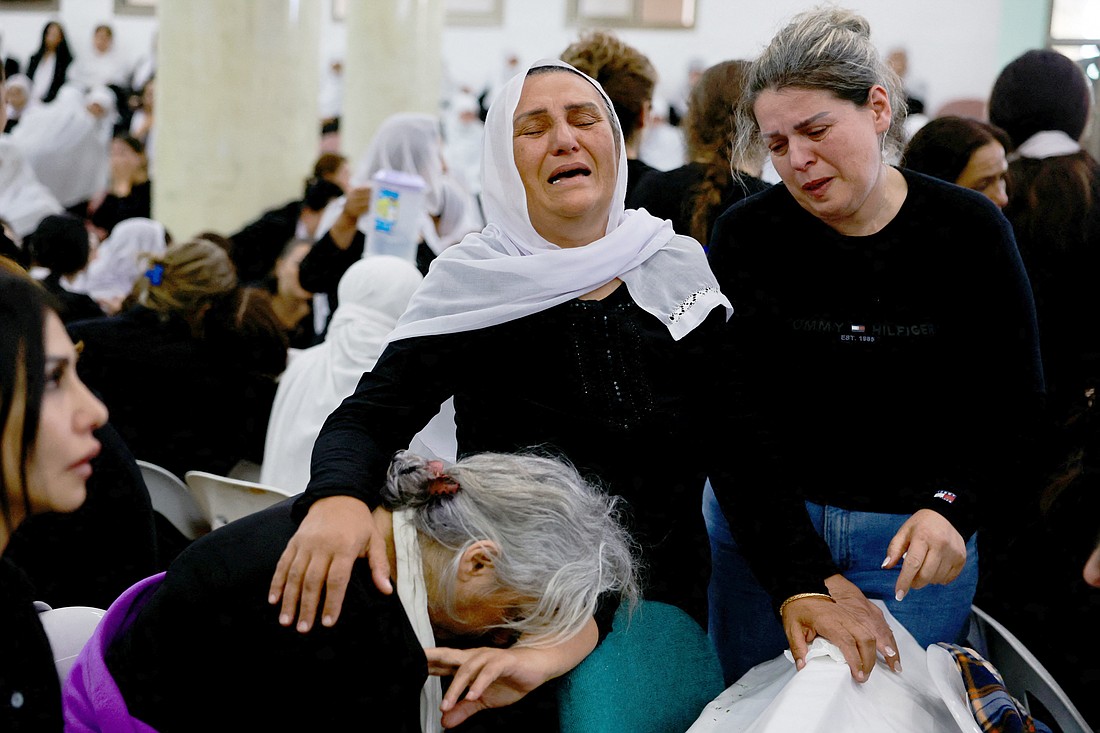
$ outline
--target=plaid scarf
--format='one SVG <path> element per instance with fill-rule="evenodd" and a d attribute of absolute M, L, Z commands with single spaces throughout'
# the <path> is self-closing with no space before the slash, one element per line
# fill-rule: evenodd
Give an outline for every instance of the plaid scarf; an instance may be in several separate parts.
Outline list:
<path fill-rule="evenodd" d="M 1050 728 L 1042 722 L 1032 718 L 1022 703 L 1006 691 L 1003 679 L 995 667 L 971 648 L 938 641 L 938 645 L 952 653 L 964 681 L 971 710 L 982 731 L 988 733 L 1052 733 Z"/>

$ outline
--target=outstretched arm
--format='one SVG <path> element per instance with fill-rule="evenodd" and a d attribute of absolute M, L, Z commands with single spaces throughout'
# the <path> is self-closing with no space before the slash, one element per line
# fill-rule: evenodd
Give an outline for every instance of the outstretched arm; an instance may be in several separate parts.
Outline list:
<path fill-rule="evenodd" d="M 482 709 L 505 707 L 514 703 L 542 684 L 573 669 L 595 648 L 599 636 L 596 620 L 590 619 L 583 629 L 573 637 L 557 645 L 543 648 L 524 647 L 503 649 L 491 648 L 462 649 L 439 648 L 426 649 L 430 674 L 438 676 L 453 675 L 453 679 L 442 702 L 443 724 L 445 728 L 455 727 Z"/>

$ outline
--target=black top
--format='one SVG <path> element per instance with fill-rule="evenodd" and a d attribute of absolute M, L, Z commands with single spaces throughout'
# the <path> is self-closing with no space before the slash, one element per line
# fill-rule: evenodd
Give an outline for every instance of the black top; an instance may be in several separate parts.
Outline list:
<path fill-rule="evenodd" d="M 270 274 L 278 258 L 289 241 L 295 236 L 303 202 L 295 200 L 263 212 L 261 216 L 246 225 L 230 236 L 233 246 L 231 254 L 241 282 L 257 281 Z"/>
<path fill-rule="evenodd" d="M 1069 212 L 1066 204 L 1041 200 L 1042 194 L 1061 194 L 1055 184 L 1043 189 L 1043 178 L 1066 174 L 1067 165 L 1046 165 L 1047 161 L 1027 159 L 1015 160 L 1010 167 L 1010 181 L 1028 182 L 1041 181 L 1036 187 L 1041 202 L 1035 204 L 1024 190 L 1011 197 L 1004 213 L 1013 225 L 1020 252 L 1033 287 L 1042 342 L 1044 368 L 1053 418 L 1062 423 L 1085 408 L 1085 390 L 1100 383 L 1100 330 L 1095 322 L 1100 310 L 1100 292 L 1095 277 L 1100 270 L 1100 164 L 1085 152 L 1076 154 L 1081 165 L 1091 170 L 1092 187 L 1087 196 L 1092 205 L 1081 211 Z"/>
<path fill-rule="evenodd" d="M 0 729 L 8 733 L 62 731 L 61 690 L 52 650 L 33 603 L 36 599 L 27 578 L 9 559 L 0 559 L 0 641 Z"/>
<path fill-rule="evenodd" d="M 659 170 L 651 166 L 639 159 L 627 159 L 627 185 L 625 202 L 627 208 L 637 208 L 634 204 L 632 198 L 633 194 L 638 183 L 645 177 L 650 174 Z"/>
<path fill-rule="evenodd" d="M 297 526 L 291 517 L 289 500 L 227 525 L 195 541 L 171 565 L 164 580 L 127 630 L 108 649 L 105 659 L 131 714 L 161 731 L 362 730 L 400 733 L 419 731 L 419 692 L 427 676 L 427 661 L 396 594 L 384 596 L 374 586 L 365 560 L 356 563 L 337 624 L 329 629 L 318 625 L 307 635 L 278 624 L 278 609 L 267 603 L 267 591 L 275 565 Z"/>
<path fill-rule="evenodd" d="M 42 285 L 54 297 L 58 304 L 58 314 L 63 323 L 67 323 L 80 320 L 103 317 L 105 313 L 95 300 L 86 294 L 71 292 L 62 286 L 59 275 L 51 274 L 42 281 Z"/>
<path fill-rule="evenodd" d="M 182 478 L 187 470 L 201 470 L 225 475 L 241 458 L 261 462 L 266 428 L 276 385 L 273 380 L 249 373 L 222 345 L 216 348 L 193 336 L 189 324 L 178 316 L 165 318 L 144 307 L 136 306 L 118 315 L 68 324 L 71 338 L 86 342 L 77 368 L 82 379 L 107 405 L 112 423 L 137 458 L 162 466 Z"/>
<path fill-rule="evenodd" d="M 366 244 L 365 234 L 357 229 L 347 249 L 341 249 L 334 242 L 328 232 L 314 244 L 310 251 L 299 265 L 299 281 L 303 288 L 311 292 L 325 294 L 330 310 L 330 319 L 338 306 L 337 292 L 340 279 L 349 267 L 363 257 Z M 418 245 L 415 264 L 422 275 L 426 275 L 431 261 L 437 256 L 425 242 L 421 241 Z"/>
<path fill-rule="evenodd" d="M 90 220 L 95 226 L 105 230 L 108 236 L 118 222 L 131 218 L 149 218 L 151 214 L 151 181 L 146 181 L 132 186 L 130 194 L 124 197 L 120 197 L 113 193 L 108 194 L 99 206 L 90 216 Z"/>
<path fill-rule="evenodd" d="M 80 508 L 70 513 L 43 513 L 28 517 L 17 528 L 2 555 L 22 568 L 35 586 L 35 598 L 56 608 L 77 605 L 105 609 L 122 593 L 134 583 L 165 568 L 158 559 L 154 514 L 145 484 L 134 458 L 113 427 L 108 423 L 94 433 L 103 446 L 101 452 L 92 462 L 93 472 L 87 483 L 87 498 Z"/>
<path fill-rule="evenodd" d="M 703 181 L 708 165 L 692 162 L 678 168 L 667 171 L 656 171 L 648 175 L 635 187 L 631 204 L 631 208 L 643 208 L 656 217 L 670 220 L 676 233 L 692 237 L 691 226 L 697 186 Z M 743 185 L 732 179 L 723 193 L 719 202 L 711 207 L 707 217 L 706 230 L 708 236 L 700 243 L 706 246 L 709 241 L 709 235 L 717 218 L 729 207 L 747 196 L 767 189 L 770 185 L 757 178 L 745 175 L 742 180 Z"/>
<path fill-rule="evenodd" d="M 61 86 L 67 81 L 67 71 L 73 60 L 71 55 L 55 52 L 55 66 L 50 86 L 40 101 L 48 103 L 54 100 Z M 45 56 L 45 49 L 39 48 L 29 59 L 26 74 L 32 81 L 32 88 L 35 73 L 41 61 Z"/>
<path fill-rule="evenodd" d="M 658 319 L 637 307 L 624 284 L 602 301 L 574 300 L 511 322 L 461 333 L 404 339 L 389 345 L 355 391 L 325 422 L 314 449 L 311 481 L 295 508 L 302 516 L 314 499 L 351 493 L 374 507 L 391 455 L 429 421 L 444 400 L 454 394 L 459 456 L 484 451 L 512 452 L 537 446 L 564 455 L 583 473 L 628 501 L 627 521 L 641 547 L 647 573 L 645 596 L 679 605 L 705 624 L 706 586 L 709 575 L 709 545 L 700 509 L 712 419 L 706 416 L 712 372 L 719 363 L 711 354 L 723 335 L 725 311 L 715 308 L 704 323 L 677 342 Z"/>
<path fill-rule="evenodd" d="M 824 578 L 836 572 L 827 547 L 814 531 L 801 504 L 804 499 L 852 510 L 906 514 L 929 507 L 946 516 L 965 539 L 979 526 L 979 497 L 1010 503 L 1020 496 L 1011 468 L 1025 434 L 1033 428 L 1043 390 L 1032 293 L 1007 221 L 991 202 L 979 194 L 905 170 L 908 194 L 897 216 L 878 233 L 861 237 L 845 237 L 800 207 L 783 186 L 775 186 L 732 207 L 717 222 L 709 256 L 713 269 L 733 305 L 730 364 L 739 389 L 733 423 L 737 459 L 729 463 L 732 486 L 715 482 L 716 493 L 758 579 L 778 603 L 795 593 L 821 589 Z"/>

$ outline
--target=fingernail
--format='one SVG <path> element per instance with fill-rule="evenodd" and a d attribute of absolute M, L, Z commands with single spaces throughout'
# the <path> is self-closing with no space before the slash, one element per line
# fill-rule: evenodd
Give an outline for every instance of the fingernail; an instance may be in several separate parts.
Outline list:
<path fill-rule="evenodd" d="M 268 600 L 269 604 L 274 604 L 277 602 L 278 598 L 276 594 L 273 593 L 269 595 Z"/>
<path fill-rule="evenodd" d="M 905 591 L 903 591 L 899 590 L 898 592 L 897 590 L 895 597 L 896 601 L 901 602 L 905 596 Z"/>
<path fill-rule="evenodd" d="M 297 626 L 297 630 L 300 632 L 307 632 L 309 629 L 309 625 L 304 621 L 300 621 Z"/>
<path fill-rule="evenodd" d="M 897 654 L 896 650 L 888 646 L 885 649 L 886 656 L 891 658 L 896 656 Z"/>
<path fill-rule="evenodd" d="M 857 674 L 857 678 L 860 682 L 865 681 L 866 677 L 866 676 L 863 670 L 859 670 Z"/>
<path fill-rule="evenodd" d="M 800 670 L 804 668 L 806 663 L 804 659 L 800 658 L 796 659 L 796 670 Z"/>
<path fill-rule="evenodd" d="M 902 671 L 902 666 L 900 661 L 896 662 L 896 663 L 894 668 L 896 673 L 901 673 Z"/>
<path fill-rule="evenodd" d="M 282 614 L 279 618 L 280 625 L 285 626 L 290 626 L 291 622 L 290 616 L 286 614 Z"/>
<path fill-rule="evenodd" d="M 882 563 L 881 568 L 885 569 L 888 564 L 890 563 L 891 559 L 892 558 L 888 555 L 887 555 Z"/>
<path fill-rule="evenodd" d="M 322 624 L 326 627 L 331 627 L 334 623 L 334 619 L 329 615 L 325 615 L 322 619 Z"/>

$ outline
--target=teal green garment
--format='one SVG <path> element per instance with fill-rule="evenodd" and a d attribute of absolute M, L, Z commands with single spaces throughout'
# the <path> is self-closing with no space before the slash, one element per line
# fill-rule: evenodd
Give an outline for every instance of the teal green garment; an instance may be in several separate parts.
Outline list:
<path fill-rule="evenodd" d="M 723 675 L 715 650 L 705 631 L 688 614 L 676 607 L 656 601 L 641 601 L 632 612 L 625 604 L 617 611 L 611 631 L 604 640 L 582 663 L 563 678 L 559 691 L 560 733 L 684 733 L 695 721 L 706 705 L 724 690 Z"/>

